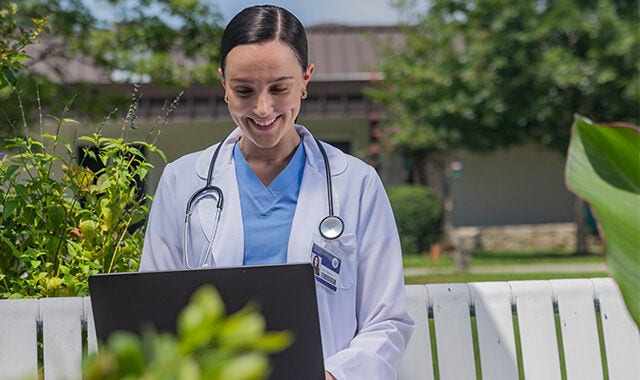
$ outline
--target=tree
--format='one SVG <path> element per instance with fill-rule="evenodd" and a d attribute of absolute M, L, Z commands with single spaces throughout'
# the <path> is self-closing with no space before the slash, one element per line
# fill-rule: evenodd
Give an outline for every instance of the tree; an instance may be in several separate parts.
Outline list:
<path fill-rule="evenodd" d="M 425 13 L 417 12 L 405 28 L 406 44 L 388 51 L 380 67 L 385 76 L 379 86 L 369 91 L 371 98 L 385 107 L 394 128 L 393 144 L 411 159 L 421 181 L 426 181 L 428 165 L 436 166 L 440 173 L 440 193 L 448 199 L 447 158 L 451 151 L 462 148 L 474 151 L 490 150 L 499 147 L 535 141 L 563 153 L 568 145 L 573 114 L 577 112 L 596 120 L 625 120 L 638 124 L 640 39 L 637 29 L 640 19 L 637 2 L 614 0 L 572 0 L 556 1 L 534 0 L 431 0 Z M 415 1 L 399 1 L 398 5 L 408 14 L 417 5 Z"/>
<path fill-rule="evenodd" d="M 3 54 L 3 69 L 19 90 L 27 116 L 36 106 L 35 99 L 40 97 L 41 103 L 53 107 L 52 99 L 61 109 L 75 95 L 74 111 L 79 114 L 102 117 L 116 105 L 126 103 L 127 99 L 116 93 L 110 96 L 89 83 L 75 82 L 69 69 L 69 61 L 83 60 L 94 68 L 103 70 L 107 80 L 127 82 L 152 82 L 157 85 L 183 86 L 189 83 L 211 81 L 215 74 L 211 64 L 217 61 L 222 18 L 216 7 L 208 2 L 200 0 L 105 0 L 92 2 L 94 7 L 102 7 L 110 17 L 97 17 L 84 0 L 24 0 L 20 1 L 0 0 L 0 35 L 3 41 L 16 40 L 20 35 L 43 25 L 32 25 L 32 20 L 44 20 L 50 33 L 39 37 L 36 45 L 22 50 L 19 56 L 22 67 L 15 65 L 5 67 Z M 15 91 L 5 88 L 0 94 L 0 123 L 11 124 L 21 116 Z M 59 108 L 51 111 L 59 114 Z"/>

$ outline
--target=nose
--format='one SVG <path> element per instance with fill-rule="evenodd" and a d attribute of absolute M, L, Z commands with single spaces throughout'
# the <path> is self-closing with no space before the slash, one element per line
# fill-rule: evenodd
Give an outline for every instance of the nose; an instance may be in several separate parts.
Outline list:
<path fill-rule="evenodd" d="M 267 93 L 262 93 L 258 95 L 258 96 L 254 105 L 254 113 L 259 116 L 268 116 L 271 112 L 273 108 L 273 104 L 272 97 Z"/>

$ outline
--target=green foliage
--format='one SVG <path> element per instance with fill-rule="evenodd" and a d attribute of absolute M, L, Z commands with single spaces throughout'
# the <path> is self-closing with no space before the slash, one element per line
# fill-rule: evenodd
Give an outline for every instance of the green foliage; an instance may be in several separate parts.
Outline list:
<path fill-rule="evenodd" d="M 258 380 L 266 378 L 270 372 L 268 354 L 283 350 L 291 344 L 293 338 L 289 332 L 265 332 L 265 320 L 251 303 L 234 314 L 227 316 L 221 299 L 213 287 L 205 285 L 193 294 L 191 301 L 179 316 L 177 328 L 177 337 L 170 334 L 159 334 L 149 329 L 139 337 L 130 333 L 118 332 L 111 336 L 106 346 L 100 348 L 99 354 L 92 355 L 85 364 L 84 378 L 88 380 L 97 379 L 212 379 Z"/>
<path fill-rule="evenodd" d="M 442 226 L 443 208 L 442 204 L 430 189 L 426 187 L 417 185 L 395 185 L 387 188 L 387 192 L 393 209 L 404 253 L 419 253 L 426 252 L 429 248 L 431 244 L 439 241 L 442 234 Z"/>
<path fill-rule="evenodd" d="M 217 61 L 222 18 L 214 4 L 200 0 L 111 0 L 94 3 L 93 8 L 89 8 L 86 1 L 78 0 L 55 1 L 43 0 L 20 1 L 18 11 L 15 15 L 16 22 L 21 23 L 33 18 L 47 18 L 52 38 L 40 42 L 48 48 L 33 59 L 39 61 L 47 60 L 54 68 L 63 69 L 69 60 L 81 56 L 91 58 L 93 64 L 110 72 L 117 70 L 122 80 L 137 81 L 147 78 L 157 84 L 184 84 L 188 82 L 201 82 L 213 79 L 216 72 L 210 68 L 211 63 Z M 100 14 L 100 7 L 108 7 L 113 18 L 109 21 Z M 184 58 L 195 60 L 190 64 L 184 64 Z M 57 73 L 64 76 L 64 69 Z"/>
<path fill-rule="evenodd" d="M 18 1 L 0 0 L 0 136 L 7 136 L 7 130 L 18 130 L 12 123 L 24 114 L 29 122 L 36 118 L 41 105 L 46 106 L 45 113 L 60 114 L 63 107 L 58 105 L 58 99 L 76 95 L 74 110 L 76 116 L 97 120 L 117 107 L 126 106 L 127 98 L 106 86 L 104 82 L 152 82 L 156 85 L 183 86 L 193 83 L 210 83 L 217 78 L 212 66 L 218 59 L 222 17 L 213 3 L 199 0 L 106 0 L 92 3 L 93 7 L 89 8 L 84 0 L 51 1 L 47 0 L 26 0 Z M 81 65 L 91 61 L 92 68 L 77 78 L 78 70 L 69 70 L 70 61 Z M 113 19 L 106 19 L 100 13 L 101 7 L 108 7 Z M 51 33 L 44 38 L 36 38 L 43 30 Z"/>
<path fill-rule="evenodd" d="M 405 45 L 389 48 L 380 67 L 385 79 L 367 94 L 388 110 L 389 123 L 396 127 L 392 139 L 396 146 L 411 152 L 445 151 L 455 149 L 485 150 L 533 140 L 561 151 L 566 149 L 569 139 L 569 127 L 574 112 L 589 114 L 600 120 L 629 120 L 638 124 L 640 97 L 640 34 L 638 28 L 640 17 L 637 1 L 595 0 L 542 1 L 532 0 L 513 1 L 499 0 L 428 0 L 428 12 L 417 14 L 404 29 Z M 414 2 L 400 1 L 405 6 Z"/>
<path fill-rule="evenodd" d="M 576 116 L 572 129 L 572 136 L 568 154 L 565 176 L 570 189 L 590 203 L 599 222 L 599 228 L 604 238 L 607 261 L 611 271 L 619 286 L 631 313 L 637 324 L 640 324 L 640 253 L 640 128 L 627 124 L 596 124 L 580 116 Z"/>
<path fill-rule="evenodd" d="M 46 24 L 46 16 L 31 19 L 26 26 L 18 24 L 15 19 L 18 12 L 18 8 L 16 4 L 5 0 L 1 0 L 0 5 L 0 47 L 0 90 L 16 85 L 18 72 L 24 67 L 24 62 L 31 57 L 25 51 L 26 47 L 32 44 L 42 31 L 48 31 Z"/>
<path fill-rule="evenodd" d="M 89 136 L 79 136 L 71 143 L 61 137 L 61 128 L 67 128 L 76 121 L 53 117 L 57 126 L 55 134 L 42 133 L 39 140 L 28 137 L 8 139 L 8 147 L 14 150 L 15 154 L 4 156 L 0 162 L 0 298 L 87 295 L 87 277 L 98 272 L 137 271 L 145 230 L 135 226 L 144 221 L 148 214 L 150 196 L 137 194 L 137 181 L 143 181 L 152 166 L 140 149 L 144 147 L 148 152 L 163 155 L 153 144 L 143 141 L 126 142 L 124 137 L 105 137 L 99 131 Z M 97 147 L 97 152 L 85 147 L 86 156 L 105 166 L 95 172 L 75 163 L 75 150 L 77 143 L 89 147 Z"/>

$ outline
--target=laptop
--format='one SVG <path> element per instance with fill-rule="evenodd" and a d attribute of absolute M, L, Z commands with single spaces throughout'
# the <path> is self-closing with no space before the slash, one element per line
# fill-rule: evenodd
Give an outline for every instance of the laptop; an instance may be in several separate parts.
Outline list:
<path fill-rule="evenodd" d="M 294 334 L 294 343 L 285 350 L 271 355 L 272 372 L 269 379 L 325 379 L 323 358 L 313 270 L 311 264 L 284 264 L 278 265 L 252 266 L 153 272 L 136 272 L 90 275 L 89 286 L 97 339 L 104 342 L 113 331 L 121 330 L 139 333 L 143 327 L 151 323 L 157 331 L 175 332 L 177 318 L 180 312 L 188 303 L 194 291 L 204 284 L 211 284 L 217 289 L 229 314 L 239 311 L 251 300 L 256 300 L 265 319 L 267 332 L 288 330 Z"/>

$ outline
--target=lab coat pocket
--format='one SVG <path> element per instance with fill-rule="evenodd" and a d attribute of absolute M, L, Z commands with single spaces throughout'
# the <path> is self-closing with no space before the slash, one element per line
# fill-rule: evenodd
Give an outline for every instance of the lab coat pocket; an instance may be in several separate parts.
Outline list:
<path fill-rule="evenodd" d="M 352 288 L 355 282 L 357 274 L 356 245 L 356 238 L 355 234 L 344 234 L 336 240 L 330 240 L 322 239 L 323 242 L 322 247 L 341 260 L 341 266 L 338 284 L 338 288 L 347 290 Z"/>

